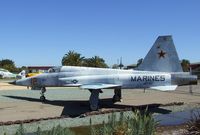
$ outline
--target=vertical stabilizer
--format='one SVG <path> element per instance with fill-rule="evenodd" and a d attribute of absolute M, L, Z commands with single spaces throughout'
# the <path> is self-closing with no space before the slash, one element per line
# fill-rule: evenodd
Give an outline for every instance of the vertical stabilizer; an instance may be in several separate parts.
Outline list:
<path fill-rule="evenodd" d="M 137 69 L 138 70 L 151 71 L 168 72 L 182 72 L 182 69 L 179 58 L 178 57 L 178 53 L 177 55 L 176 49 L 173 42 L 172 36 L 159 36 L 150 50 L 146 56 L 143 61 L 139 66 Z"/>

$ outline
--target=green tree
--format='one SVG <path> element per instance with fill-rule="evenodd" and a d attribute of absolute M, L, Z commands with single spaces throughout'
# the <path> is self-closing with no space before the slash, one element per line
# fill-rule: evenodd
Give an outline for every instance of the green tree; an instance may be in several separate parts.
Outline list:
<path fill-rule="evenodd" d="M 108 67 L 107 64 L 106 64 L 104 59 L 99 57 L 100 56 L 95 56 L 91 58 L 84 59 L 84 64 L 83 65 L 88 67 L 92 67 L 107 68 Z"/>
<path fill-rule="evenodd" d="M 184 58 L 181 62 L 181 65 L 184 72 L 189 72 L 190 70 L 190 61 L 185 59 Z"/>
<path fill-rule="evenodd" d="M 16 68 L 16 71 L 14 72 L 19 73 L 23 70 L 27 71 L 28 70 L 27 67 L 24 66 Z"/>
<path fill-rule="evenodd" d="M 82 66 L 84 58 L 85 57 L 80 56 L 82 55 L 78 53 L 70 50 L 67 54 L 66 53 L 62 59 L 62 65 L 65 66 L 63 65 L 68 66 Z"/>
<path fill-rule="evenodd" d="M 17 69 L 15 65 L 14 61 L 13 61 L 9 59 L 4 59 L 0 61 L 0 67 L 8 70 L 12 72 L 16 72 Z"/>
<path fill-rule="evenodd" d="M 112 69 L 118 69 L 119 67 L 119 65 L 118 64 L 114 64 L 112 67 Z"/>

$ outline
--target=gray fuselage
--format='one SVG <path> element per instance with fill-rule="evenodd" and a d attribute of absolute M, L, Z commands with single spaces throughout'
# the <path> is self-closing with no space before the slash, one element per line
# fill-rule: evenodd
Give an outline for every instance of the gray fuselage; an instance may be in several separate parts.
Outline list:
<path fill-rule="evenodd" d="M 92 68 L 84 67 L 62 66 L 63 67 L 59 67 L 51 69 L 50 69 L 49 73 L 45 73 L 29 78 L 23 79 L 16 81 L 17 86 L 18 85 L 30 86 L 45 87 L 70 87 L 74 86 L 78 87 L 83 85 L 94 84 L 114 84 L 118 85 L 122 88 L 124 89 L 145 88 L 149 88 L 157 86 L 183 85 L 191 84 L 195 84 L 197 79 L 196 76 L 193 76 L 187 73 L 182 73 L 184 72 L 178 73 L 174 73 L 158 72 L 146 71 L 126 70 L 114 69 Z"/>

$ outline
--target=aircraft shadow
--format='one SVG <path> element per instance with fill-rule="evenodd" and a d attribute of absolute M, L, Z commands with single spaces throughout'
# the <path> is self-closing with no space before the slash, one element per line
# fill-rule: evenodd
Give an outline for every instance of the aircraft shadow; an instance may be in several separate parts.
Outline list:
<path fill-rule="evenodd" d="M 62 112 L 61 115 L 62 116 L 72 117 L 76 117 L 86 113 L 90 112 L 89 105 L 89 101 L 85 100 L 71 100 L 65 101 L 67 100 L 47 100 L 43 103 L 57 106 L 62 106 L 64 107 Z M 170 110 L 166 110 L 166 109 L 159 108 L 160 104 L 149 104 L 137 106 L 127 105 L 117 104 L 113 104 L 112 102 L 112 98 L 109 98 L 105 99 L 100 99 L 100 108 L 115 109 L 125 109 L 136 110 L 134 109 L 144 110 L 147 108 L 148 108 L 148 112 L 155 113 L 167 114 L 171 112 Z M 33 102 L 41 102 L 40 99 L 28 97 L 15 96 L 3 95 L 5 97 L 15 99 L 28 101 Z"/>

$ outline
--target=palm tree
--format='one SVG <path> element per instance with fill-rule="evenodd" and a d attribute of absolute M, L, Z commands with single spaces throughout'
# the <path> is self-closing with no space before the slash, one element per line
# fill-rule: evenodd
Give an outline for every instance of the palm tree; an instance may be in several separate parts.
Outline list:
<path fill-rule="evenodd" d="M 78 53 L 70 50 L 67 54 L 66 53 L 62 59 L 62 65 L 75 66 L 82 66 L 84 58 L 85 57 L 80 56 L 82 55 Z"/>
<path fill-rule="evenodd" d="M 184 72 L 186 72 L 190 71 L 190 61 L 185 59 L 184 59 L 181 61 L 181 65 Z"/>
<path fill-rule="evenodd" d="M 85 59 L 84 62 L 84 66 L 91 67 L 108 68 L 106 67 L 108 67 L 107 64 L 106 64 L 104 59 L 99 57 L 100 56 L 93 56 L 95 57 Z"/>
<path fill-rule="evenodd" d="M 112 67 L 112 69 L 118 69 L 119 65 L 118 64 L 114 64 Z"/>

